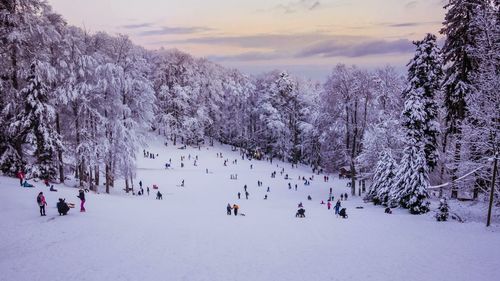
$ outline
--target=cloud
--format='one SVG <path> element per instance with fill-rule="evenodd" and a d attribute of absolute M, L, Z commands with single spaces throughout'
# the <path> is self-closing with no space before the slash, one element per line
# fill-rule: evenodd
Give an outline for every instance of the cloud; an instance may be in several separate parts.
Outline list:
<path fill-rule="evenodd" d="M 418 3 L 418 1 L 411 1 L 405 4 L 405 8 L 410 9 L 412 9 L 416 7 Z"/>
<path fill-rule="evenodd" d="M 415 50 L 411 42 L 405 38 L 393 41 L 379 40 L 357 41 L 345 42 L 337 40 L 333 40 L 319 43 L 306 48 L 297 53 L 296 56 L 301 58 L 306 57 L 318 56 L 325 57 L 360 57 L 372 55 L 379 55 L 397 53 L 410 53 Z"/>
<path fill-rule="evenodd" d="M 425 26 L 430 25 L 441 24 L 441 22 L 439 21 L 431 21 L 429 22 L 411 22 L 393 23 L 383 23 L 379 24 L 382 26 L 393 27 L 408 27 Z"/>
<path fill-rule="evenodd" d="M 297 13 L 295 12 L 306 11 L 311 11 L 316 10 L 322 7 L 324 5 L 318 0 L 297 0 L 299 1 L 294 1 L 286 3 L 279 4 L 272 8 L 271 11 L 275 11 L 282 12 L 286 14 Z"/>
<path fill-rule="evenodd" d="M 140 36 L 165 35 L 174 34 L 191 34 L 203 32 L 212 30 L 211 28 L 205 27 L 173 27 L 164 26 L 156 28 L 142 31 L 137 34 Z"/>
<path fill-rule="evenodd" d="M 125 25 L 120 26 L 120 28 L 129 29 L 139 29 L 148 27 L 152 27 L 153 23 L 146 22 L 146 23 L 131 24 Z"/>
<path fill-rule="evenodd" d="M 282 58 L 286 58 L 290 56 L 289 54 L 283 52 L 279 52 L 273 51 L 275 52 L 248 52 L 236 55 L 228 56 L 224 56 L 214 55 L 207 57 L 211 60 L 218 61 L 218 62 L 237 61 L 262 61 L 278 59 Z"/>
<path fill-rule="evenodd" d="M 285 49 L 299 48 L 305 44 L 316 43 L 334 38 L 341 40 L 348 39 L 365 38 L 358 36 L 331 35 L 324 33 L 312 32 L 310 33 L 284 34 L 260 34 L 244 36 L 209 36 L 185 39 L 183 40 L 168 40 L 156 42 L 155 44 L 196 44 L 219 45 L 233 46 L 247 48 Z"/>

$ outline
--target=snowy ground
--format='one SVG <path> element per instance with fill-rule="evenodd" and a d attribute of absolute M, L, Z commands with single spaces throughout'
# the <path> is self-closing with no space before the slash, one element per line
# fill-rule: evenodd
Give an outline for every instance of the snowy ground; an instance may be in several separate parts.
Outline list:
<path fill-rule="evenodd" d="M 327 199 L 329 188 L 333 187 L 335 198 L 342 192 L 348 192 L 344 181 L 335 179 L 325 184 L 319 175 L 307 187 L 297 180 L 298 176 L 311 176 L 309 169 L 302 167 L 292 169 L 289 164 L 242 160 L 238 153 L 222 147 L 182 150 L 153 141 L 149 150 L 160 155 L 156 160 L 143 158 L 140 151 L 137 185 L 140 179 L 145 186 L 159 185 L 164 197 L 163 201 L 155 200 L 153 189 L 150 196 L 124 195 L 117 186 L 112 195 L 87 193 L 87 213 L 81 213 L 73 208 L 66 217 L 58 217 L 55 205 L 58 197 L 65 197 L 70 202 L 78 203 L 77 189 L 59 186 L 59 192 L 51 193 L 39 183 L 32 189 L 19 188 L 17 179 L 0 177 L 0 191 L 3 200 L 0 206 L 0 281 L 18 280 L 94 280 L 267 280 L 271 281 L 358 280 L 422 280 L 489 281 L 500 280 L 500 230 L 497 225 L 487 230 L 482 223 L 435 222 L 431 215 L 412 216 L 403 210 L 397 210 L 391 215 L 385 215 L 382 208 L 364 204 L 354 197 L 342 203 L 348 209 L 349 218 L 345 220 L 335 217 L 334 213 L 319 202 Z M 39 217 L 35 197 L 40 190 L 44 191 L 48 202 L 47 217 Z M 225 207 L 229 203 L 238 203 L 246 216 L 227 216 Z M 307 219 L 299 219 L 294 217 L 299 201 L 305 205 Z M 246 183 L 250 194 L 249 200 L 237 200 L 237 193 L 242 191 Z M 185 162 L 186 167 L 180 168 L 180 155 L 193 157 Z M 287 181 L 280 174 L 281 166 L 293 180 Z M 165 170 L 163 164 L 172 158 L 173 169 Z M 298 191 L 288 189 L 287 183 L 298 184 Z M 271 189 L 268 200 L 263 200 L 268 185 Z M 199 157 L 198 166 L 193 166 L 195 154 Z M 216 158 L 216 152 L 223 152 L 224 159 Z M 230 174 L 238 174 L 238 180 L 230 180 Z M 278 173 L 274 180 L 269 177 L 275 169 Z M 222 164 L 225 158 L 229 159 L 227 168 Z M 179 187 L 181 179 L 185 179 L 185 187 Z M 263 181 L 263 187 L 257 187 L 257 180 Z M 312 195 L 312 202 L 306 199 L 307 195 Z M 232 164 L 233 159 L 238 159 L 238 164 Z M 354 209 L 362 205 L 365 209 Z"/>

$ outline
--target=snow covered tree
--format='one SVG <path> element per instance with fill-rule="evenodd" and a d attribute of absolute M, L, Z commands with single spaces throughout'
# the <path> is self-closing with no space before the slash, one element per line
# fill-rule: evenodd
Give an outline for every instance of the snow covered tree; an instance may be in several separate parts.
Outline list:
<path fill-rule="evenodd" d="M 417 48 L 414 57 L 408 65 L 408 86 L 403 94 L 406 99 L 405 104 L 405 109 L 403 113 L 403 125 L 406 129 L 408 137 L 414 139 L 424 150 L 427 165 L 430 172 L 437 166 L 439 154 L 438 147 L 439 124 L 438 121 L 438 106 L 436 101 L 440 87 L 442 74 L 440 57 L 435 35 L 427 34 L 423 40 L 414 42 Z"/>
<path fill-rule="evenodd" d="M 469 110 L 467 102 L 471 94 L 476 90 L 473 84 L 472 77 L 478 70 L 478 61 L 473 53 L 477 48 L 477 37 L 480 32 L 473 24 L 479 7 L 486 4 L 489 1 L 481 0 L 450 0 L 445 7 L 448 10 L 445 17 L 444 26 L 441 31 L 445 38 L 444 46 L 442 47 L 443 59 L 443 64 L 446 65 L 443 87 L 444 95 L 444 106 L 446 110 L 445 123 L 446 121 L 446 130 L 443 142 L 443 146 L 445 150 L 452 137 L 455 145 L 453 151 L 453 162 L 450 170 L 452 185 L 452 197 L 457 197 L 456 186 L 462 154 L 463 135 L 462 124 L 467 115 Z"/>
<path fill-rule="evenodd" d="M 449 207 L 446 198 L 441 198 L 440 200 L 440 204 L 438 208 L 438 212 L 436 213 L 435 217 L 437 221 L 447 221 L 449 214 Z"/>
<path fill-rule="evenodd" d="M 409 210 L 413 214 L 421 214 L 429 211 L 429 202 L 427 201 L 428 195 L 427 189 L 429 185 L 428 174 L 426 164 L 425 155 L 418 145 L 413 144 L 406 148 L 397 173 L 395 183 L 390 195 L 390 205 L 394 207 L 398 205 Z"/>
<path fill-rule="evenodd" d="M 396 162 L 393 158 L 390 151 L 385 151 L 381 153 L 369 190 L 366 196 L 365 195 L 365 200 L 370 201 L 377 205 L 381 204 L 386 205 L 389 199 L 389 195 L 392 187 L 393 188 L 397 170 L 397 166 Z"/>
<path fill-rule="evenodd" d="M 21 90 L 19 98 L 24 101 L 24 107 L 18 114 L 15 122 L 11 126 L 11 130 L 17 135 L 24 136 L 24 140 L 35 147 L 34 156 L 36 160 L 34 164 L 31 168 L 32 175 L 46 179 L 54 179 L 57 173 L 57 151 L 62 145 L 59 136 L 53 127 L 55 114 L 53 107 L 48 103 L 49 99 L 47 83 L 53 80 L 54 73 L 52 68 L 37 61 L 31 65 L 31 73 L 27 80 L 28 82 L 25 88 Z"/>

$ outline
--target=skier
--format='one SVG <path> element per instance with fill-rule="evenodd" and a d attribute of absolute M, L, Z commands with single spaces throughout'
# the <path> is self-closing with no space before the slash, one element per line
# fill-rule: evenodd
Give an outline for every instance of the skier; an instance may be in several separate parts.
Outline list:
<path fill-rule="evenodd" d="M 47 204 L 45 198 L 43 194 L 43 192 L 40 192 L 37 197 L 37 202 L 39 206 L 40 210 L 40 215 L 42 216 L 46 216 L 45 211 L 45 207 Z"/>
<path fill-rule="evenodd" d="M 235 204 L 233 206 L 234 214 L 236 217 L 238 212 L 239 206 Z"/>
<path fill-rule="evenodd" d="M 85 212 L 86 210 L 84 206 L 85 201 L 85 197 L 84 190 L 82 189 L 79 190 L 79 195 L 77 196 L 81 201 L 81 205 L 80 212 Z"/>
<path fill-rule="evenodd" d="M 227 211 L 227 215 L 231 215 L 231 211 L 232 209 L 230 204 L 228 202 L 227 208 L 226 206 Z"/>

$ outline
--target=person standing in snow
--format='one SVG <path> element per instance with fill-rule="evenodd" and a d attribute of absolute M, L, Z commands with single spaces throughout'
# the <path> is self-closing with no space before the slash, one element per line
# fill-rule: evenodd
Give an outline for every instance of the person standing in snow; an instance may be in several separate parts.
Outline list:
<path fill-rule="evenodd" d="M 237 196 L 238 194 L 238 199 L 241 199 L 241 193 L 239 191 L 238 193 Z"/>
<path fill-rule="evenodd" d="M 37 202 L 39 206 L 40 210 L 40 215 L 42 216 L 46 216 L 45 211 L 45 206 L 47 205 L 46 200 L 43 194 L 43 192 L 40 192 L 37 197 Z"/>
<path fill-rule="evenodd" d="M 24 172 L 23 174 L 22 170 L 19 170 L 17 174 L 18 179 L 19 177 L 20 182 L 20 186 L 23 186 L 24 176 L 25 178 Z"/>
<path fill-rule="evenodd" d="M 338 215 L 339 213 L 339 212 L 341 205 L 340 200 L 338 200 L 334 208 L 335 208 L 335 214 Z"/>
<path fill-rule="evenodd" d="M 344 195 L 345 200 L 347 200 L 348 196 L 348 194 L 346 192 Z"/>
<path fill-rule="evenodd" d="M 246 199 L 248 200 L 249 193 L 247 192 L 245 192 Z"/>
<path fill-rule="evenodd" d="M 332 202 L 328 201 L 327 206 L 328 210 L 332 209 L 331 208 L 331 203 Z"/>
<path fill-rule="evenodd" d="M 80 212 L 85 212 L 86 210 L 84 206 L 85 201 L 85 197 L 84 190 L 82 189 L 79 190 L 79 195 L 77 196 L 81 201 L 81 205 Z"/>
<path fill-rule="evenodd" d="M 235 204 L 233 206 L 234 214 L 236 217 L 238 212 L 239 206 Z"/>
<path fill-rule="evenodd" d="M 149 191 L 150 193 L 149 185 L 147 188 L 147 193 L 149 197 Z"/>
<path fill-rule="evenodd" d="M 231 212 L 232 208 L 230 204 L 228 203 L 226 208 L 227 210 L 227 215 L 231 215 L 232 213 Z"/>
<path fill-rule="evenodd" d="M 142 181 L 143 180 L 139 181 L 139 185 L 142 190 Z"/>
<path fill-rule="evenodd" d="M 267 187 L 267 192 L 270 192 L 270 187 Z"/>
<path fill-rule="evenodd" d="M 342 194 L 340 195 L 342 202 L 344 199 L 344 195 Z"/>

